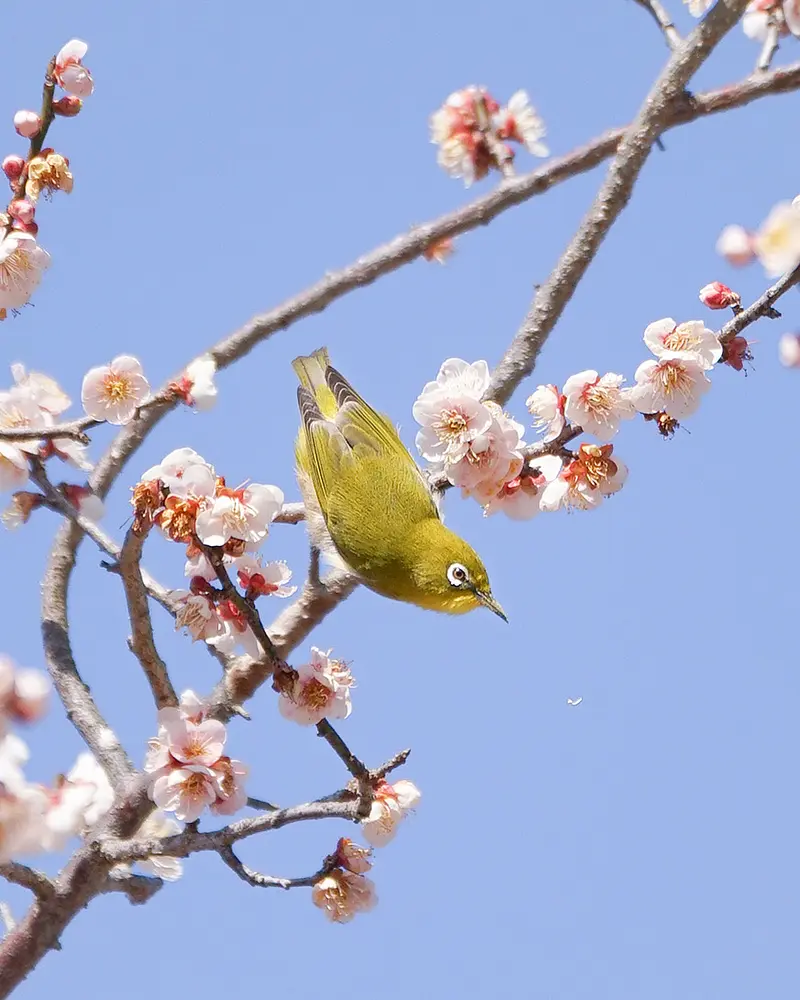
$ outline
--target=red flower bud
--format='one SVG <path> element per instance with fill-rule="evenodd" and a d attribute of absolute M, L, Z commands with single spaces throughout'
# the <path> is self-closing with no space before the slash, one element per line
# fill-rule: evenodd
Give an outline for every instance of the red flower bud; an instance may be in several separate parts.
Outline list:
<path fill-rule="evenodd" d="M 80 98 L 70 95 L 66 95 L 53 102 L 53 110 L 55 114 L 65 117 L 74 117 L 79 113 L 82 107 L 82 102 Z"/>
<path fill-rule="evenodd" d="M 702 288 L 699 293 L 700 301 L 708 307 L 716 310 L 732 307 L 740 306 L 741 302 L 740 295 L 721 282 L 714 281 Z"/>
<path fill-rule="evenodd" d="M 19 179 L 25 167 L 25 160 L 19 156 L 13 154 L 5 157 L 2 163 L 2 168 L 9 181 L 15 181 Z"/>

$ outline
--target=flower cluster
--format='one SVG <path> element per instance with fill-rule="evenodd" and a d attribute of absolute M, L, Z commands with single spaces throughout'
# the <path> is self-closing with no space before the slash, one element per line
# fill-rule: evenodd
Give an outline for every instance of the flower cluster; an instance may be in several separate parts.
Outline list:
<path fill-rule="evenodd" d="M 339 838 L 335 852 L 325 862 L 326 873 L 313 885 L 312 900 L 315 906 L 319 907 L 332 922 L 348 923 L 358 912 L 367 912 L 374 908 L 378 900 L 374 883 L 364 875 L 372 868 L 371 850 L 361 847 L 347 838 Z"/>
<path fill-rule="evenodd" d="M 2 161 L 2 169 L 10 185 L 11 198 L 6 211 L 0 214 L 0 319 L 6 319 L 8 311 L 19 310 L 29 301 L 50 261 L 49 254 L 37 244 L 38 226 L 35 216 L 40 195 L 50 198 L 55 191 L 72 192 L 73 180 L 68 158 L 43 144 L 50 123 L 34 111 L 20 110 L 13 116 L 16 133 L 30 141 L 30 150 L 27 157 L 11 154 Z M 80 112 L 82 99 L 92 94 L 93 86 L 91 75 L 82 62 L 88 47 L 85 42 L 75 39 L 67 43 L 59 52 L 54 61 L 54 83 L 63 89 L 66 95 L 52 102 L 53 114 L 71 118 Z"/>
<path fill-rule="evenodd" d="M 278 708 L 285 718 L 303 725 L 315 725 L 323 719 L 346 719 L 351 713 L 350 689 L 355 683 L 347 664 L 331 657 L 331 650 L 324 652 L 316 647 L 311 647 L 311 661 L 297 669 L 291 687 L 281 689 Z"/>
<path fill-rule="evenodd" d="M 161 709 L 158 714 L 159 729 L 157 737 L 150 740 L 143 769 L 149 777 L 149 793 L 152 800 L 164 811 L 174 813 L 179 821 L 194 822 L 207 806 L 217 815 L 231 815 L 244 806 L 247 798 L 243 782 L 248 770 L 241 762 L 223 754 L 227 733 L 224 723 L 206 717 L 207 705 L 188 689 L 181 697 L 179 707 Z"/>
<path fill-rule="evenodd" d="M 188 590 L 172 592 L 178 607 L 176 622 L 178 628 L 185 628 L 194 640 L 203 639 L 225 653 L 231 653 L 239 644 L 251 655 L 260 657 L 262 652 L 250 624 L 238 605 L 213 584 L 219 577 L 207 554 L 208 548 L 218 549 L 226 571 L 235 579 L 249 600 L 264 596 L 289 597 L 297 590 L 289 584 L 291 572 L 284 562 L 263 562 L 256 552 L 268 535 L 269 525 L 282 508 L 283 492 L 275 486 L 253 483 L 231 488 L 202 457 L 190 448 L 180 448 L 167 455 L 160 464 L 147 470 L 131 491 L 135 527 L 155 523 L 166 538 L 187 545 L 185 572 L 190 581 Z"/>
<path fill-rule="evenodd" d="M 623 375 L 586 370 L 569 377 L 562 387 L 540 384 L 526 402 L 543 442 L 532 449 L 521 439 L 525 429 L 485 397 L 489 384 L 488 366 L 483 360 L 470 364 L 457 358 L 444 361 L 436 380 L 427 384 L 413 406 L 413 415 L 421 427 L 416 439 L 417 449 L 448 481 L 482 504 L 486 515 L 501 511 L 513 519 L 528 519 L 541 512 L 565 508 L 591 509 L 621 489 L 627 478 L 627 468 L 614 453 L 611 443 L 622 423 L 640 414 L 656 423 L 663 436 L 670 436 L 682 420 L 694 413 L 711 384 L 706 374 L 720 361 L 739 371 L 751 356 L 746 338 L 737 335 L 724 343 L 701 321 L 678 323 L 670 317 L 648 325 L 643 339 L 655 358 L 644 361 L 636 370 L 633 385 L 626 388 Z M 720 282 L 712 282 L 701 290 L 699 298 L 711 309 L 741 309 L 739 294 Z M 582 444 L 576 452 L 568 452 L 563 443 L 581 433 L 592 434 L 601 444 Z"/>
<path fill-rule="evenodd" d="M 546 156 L 550 153 L 542 140 L 546 134 L 544 123 L 533 108 L 525 91 L 517 91 L 503 108 L 483 87 L 469 86 L 450 95 L 442 107 L 430 117 L 431 141 L 439 146 L 438 163 L 451 176 L 463 178 L 467 187 L 486 176 L 493 169 L 507 171 L 516 154 L 509 143 L 514 142 L 523 146 L 536 156 Z"/>
<path fill-rule="evenodd" d="M 72 403 L 53 378 L 38 372 L 27 372 L 21 364 L 13 364 L 11 368 L 14 383 L 9 389 L 0 391 L 0 430 L 43 430 L 57 425 L 57 419 Z M 55 456 L 84 471 L 90 471 L 92 467 L 86 456 L 86 447 L 78 441 L 66 437 L 48 439 L 0 440 L 0 492 L 17 489 L 29 480 L 29 460 L 33 456 L 43 460 Z M 31 511 L 42 504 L 44 498 L 38 493 L 19 492 L 14 494 L 11 505 L 2 515 L 6 527 L 15 527 L 27 521 Z M 85 516 L 97 521 L 103 512 L 102 502 L 87 487 L 64 485 L 61 493 Z"/>

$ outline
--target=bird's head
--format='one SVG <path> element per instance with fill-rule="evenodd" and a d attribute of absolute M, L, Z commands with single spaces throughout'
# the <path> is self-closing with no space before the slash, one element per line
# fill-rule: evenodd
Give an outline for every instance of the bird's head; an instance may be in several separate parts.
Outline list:
<path fill-rule="evenodd" d="M 415 554 L 414 575 L 418 593 L 414 602 L 429 609 L 454 614 L 462 614 L 483 606 L 492 611 L 504 620 L 508 621 L 504 611 L 492 594 L 487 572 L 480 558 L 470 545 L 439 522 L 434 522 L 435 530 L 426 532 L 428 536 Z"/>

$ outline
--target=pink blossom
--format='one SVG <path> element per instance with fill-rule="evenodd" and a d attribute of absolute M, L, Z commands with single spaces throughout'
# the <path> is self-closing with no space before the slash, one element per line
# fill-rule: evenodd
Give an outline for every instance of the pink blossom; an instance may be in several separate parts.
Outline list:
<path fill-rule="evenodd" d="M 173 390 L 189 405 L 194 407 L 199 411 L 208 411 L 216 404 L 217 390 L 214 380 L 217 367 L 216 362 L 211 354 L 205 354 L 190 363 L 182 377 L 172 385 Z"/>
<path fill-rule="evenodd" d="M 496 495 L 484 507 L 484 516 L 490 516 L 500 511 L 513 520 L 529 520 L 541 511 L 541 500 L 545 486 L 559 474 L 562 464 L 561 459 L 553 455 L 543 455 L 530 459 L 531 468 L 503 485 Z"/>
<path fill-rule="evenodd" d="M 88 49 L 88 44 L 78 39 L 72 39 L 61 48 L 56 57 L 55 68 L 55 76 L 58 83 L 67 93 L 75 97 L 82 99 L 91 95 L 93 91 L 93 81 L 89 71 L 81 62 Z"/>
<path fill-rule="evenodd" d="M 28 723 L 38 720 L 46 711 L 50 694 L 50 684 L 46 674 L 38 670 L 19 668 L 8 658 L 0 654 L 0 735 L 3 731 L 5 718 L 10 718 L 16 721 Z"/>
<path fill-rule="evenodd" d="M 384 782 L 377 788 L 369 815 L 361 824 L 364 837 L 374 847 L 384 846 L 394 838 L 399 824 L 409 812 L 416 808 L 421 798 L 421 794 L 415 785 L 407 780 L 401 780 L 392 785 Z"/>
<path fill-rule="evenodd" d="M 524 427 L 505 414 L 494 402 L 486 402 L 487 406 L 492 414 L 494 420 L 488 430 L 474 439 L 465 455 L 459 462 L 445 467 L 445 472 L 450 482 L 461 487 L 464 496 L 472 496 L 482 503 L 488 503 L 504 484 L 519 474 L 523 465 L 522 449 L 524 445 L 522 438 Z"/>
<path fill-rule="evenodd" d="M 0 429 L 43 429 L 53 422 L 48 415 L 37 405 L 25 389 L 16 386 L 7 391 L 0 391 Z M 14 448 L 27 454 L 37 454 L 39 447 L 39 441 L 34 439 L 14 443 Z"/>
<path fill-rule="evenodd" d="M 678 421 L 691 415 L 698 409 L 702 395 L 709 390 L 711 384 L 705 373 L 705 365 L 698 355 L 666 351 L 655 361 L 644 361 L 635 372 L 636 385 L 630 390 L 630 397 L 639 412 L 646 413 L 664 412 Z"/>
<path fill-rule="evenodd" d="M 33 222 L 35 215 L 35 206 L 30 202 L 24 199 L 17 198 L 12 200 L 9 204 L 7 210 L 9 215 L 14 219 L 16 219 L 26 225 Z"/>
<path fill-rule="evenodd" d="M 721 233 L 716 244 L 716 251 L 722 256 L 733 266 L 743 266 L 750 263 L 754 258 L 753 235 L 740 225 L 728 225 Z"/>
<path fill-rule="evenodd" d="M 608 441 L 618 432 L 621 421 L 632 418 L 636 412 L 632 403 L 622 388 L 624 377 L 613 373 L 607 373 L 601 377 L 596 371 L 586 370 L 570 377 L 564 384 L 562 391 L 565 398 L 564 415 L 569 422 L 602 441 Z"/>
<path fill-rule="evenodd" d="M 628 469 L 615 455 L 612 459 L 613 445 L 582 445 L 574 459 L 565 465 L 559 474 L 549 482 L 542 492 L 541 507 L 543 511 L 554 511 L 563 506 L 569 509 L 588 510 L 599 506 L 603 499 L 619 491 L 627 480 Z"/>
<path fill-rule="evenodd" d="M 25 167 L 26 163 L 25 159 L 15 154 L 12 154 L 5 157 L 2 162 L 2 170 L 10 181 L 15 181 L 19 179 Z"/>
<path fill-rule="evenodd" d="M 543 121 L 531 104 L 527 93 L 523 90 L 519 90 L 510 98 L 507 106 L 496 113 L 493 119 L 499 138 L 512 140 L 524 145 L 532 155 L 543 157 L 549 156 L 549 148 L 541 141 L 546 135 L 546 128 Z"/>
<path fill-rule="evenodd" d="M 284 598 L 291 596 L 296 592 L 297 587 L 288 585 L 292 573 L 287 564 L 281 561 L 274 561 L 263 563 L 260 558 L 253 554 L 246 554 L 233 560 L 239 584 L 251 597 L 264 596 L 274 596 Z"/>
<path fill-rule="evenodd" d="M 214 773 L 216 792 L 215 802 L 211 806 L 211 811 L 218 815 L 232 815 L 246 805 L 247 797 L 244 781 L 248 773 L 248 768 L 240 761 L 232 759 L 226 756 L 221 756 L 211 769 Z"/>
<path fill-rule="evenodd" d="M 24 138 L 30 139 L 37 135 L 42 127 L 42 120 L 37 113 L 29 110 L 21 110 L 15 113 L 13 121 L 14 127 L 18 134 Z"/>
<path fill-rule="evenodd" d="M 721 282 L 715 281 L 704 286 L 699 293 L 699 298 L 702 303 L 711 309 L 717 310 L 740 305 L 741 301 L 740 295 Z"/>
<path fill-rule="evenodd" d="M 353 685 L 353 677 L 345 663 L 330 657 L 331 649 L 326 652 L 312 646 L 310 662 L 298 668 L 298 676 L 290 693 L 282 692 L 279 698 L 279 710 L 284 717 L 301 725 L 310 725 L 318 723 L 324 718 L 334 719 L 347 718 L 351 711 L 350 689 Z"/>
<path fill-rule="evenodd" d="M 15 363 L 11 365 L 11 373 L 17 387 L 28 396 L 38 407 L 54 416 L 60 415 L 71 406 L 71 400 L 54 379 L 46 374 L 34 371 L 28 372 L 22 364 Z"/>
<path fill-rule="evenodd" d="M 363 875 L 357 874 L 339 869 L 334 869 L 331 873 L 321 878 L 312 888 L 312 900 L 315 906 L 322 909 L 328 919 L 334 922 L 343 923 L 349 922 L 358 912 L 369 912 L 377 903 L 377 895 L 374 883 Z"/>
<path fill-rule="evenodd" d="M 348 838 L 339 838 L 334 855 L 337 865 L 355 874 L 364 874 L 372 868 L 372 861 L 373 849 L 360 846 Z"/>
<path fill-rule="evenodd" d="M 175 630 L 184 629 L 190 635 L 193 641 L 202 640 L 207 641 L 213 637 L 221 635 L 223 631 L 223 624 L 218 614 L 214 602 L 206 595 L 193 593 L 189 591 L 172 591 L 171 596 L 177 605 Z"/>
<path fill-rule="evenodd" d="M 21 450 L 7 442 L 0 440 L 0 492 L 17 489 L 26 484 L 29 477 L 29 469 L 28 462 Z"/>
<path fill-rule="evenodd" d="M 27 303 L 40 283 L 42 274 L 50 264 L 50 255 L 38 245 L 33 235 L 16 230 L 0 233 L 0 310 L 19 309 Z"/>
<path fill-rule="evenodd" d="M 190 765 L 158 775 L 151 786 L 151 798 L 159 808 L 167 812 L 173 812 L 178 820 L 185 822 L 192 822 L 198 819 L 206 807 L 211 805 L 217 800 L 217 787 L 215 773 L 208 767 L 201 765 Z"/>
<path fill-rule="evenodd" d="M 694 357 L 706 371 L 712 369 L 722 356 L 722 345 L 714 332 L 706 328 L 701 321 L 692 321 L 678 324 L 670 317 L 649 324 L 645 330 L 643 338 L 645 343 L 655 356 L 661 358 L 668 354 L 679 353 Z"/>
<path fill-rule="evenodd" d="M 119 425 L 129 423 L 133 418 L 137 410 L 149 396 L 150 388 L 139 361 L 131 356 L 123 355 L 117 357 L 108 364 L 90 369 L 84 377 L 82 388 L 82 402 L 87 415 L 97 420 Z"/>

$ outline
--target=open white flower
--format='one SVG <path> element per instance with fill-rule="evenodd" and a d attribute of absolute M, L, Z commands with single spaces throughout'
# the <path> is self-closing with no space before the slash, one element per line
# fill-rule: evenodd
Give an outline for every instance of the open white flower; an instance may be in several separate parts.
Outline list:
<path fill-rule="evenodd" d="M 40 282 L 43 271 L 50 265 L 50 255 L 39 246 L 33 235 L 15 230 L 0 231 L 0 310 L 19 309 L 27 303 Z"/>
<path fill-rule="evenodd" d="M 27 372 L 23 364 L 15 363 L 11 365 L 11 374 L 18 388 L 27 393 L 37 406 L 55 416 L 62 414 L 71 404 L 71 399 L 61 388 L 53 378 L 43 373 L 33 371 Z"/>
<path fill-rule="evenodd" d="M 15 386 L 10 390 L 0 392 L 0 429 L 33 429 L 44 428 L 52 422 L 48 414 L 39 407 L 25 390 Z M 23 452 L 30 454 L 37 454 L 40 442 L 36 439 L 17 441 L 13 446 Z"/>
<path fill-rule="evenodd" d="M 334 719 L 347 718 L 351 711 L 350 689 L 353 684 L 353 677 L 345 663 L 330 657 L 331 649 L 326 652 L 312 646 L 310 662 L 298 668 L 298 676 L 291 692 L 281 694 L 279 700 L 279 710 L 284 717 L 301 725 L 310 725 L 318 723 L 324 718 Z"/>
<path fill-rule="evenodd" d="M 314 884 L 312 891 L 312 903 L 323 911 L 329 920 L 339 923 L 349 922 L 357 913 L 370 911 L 377 904 L 377 895 L 374 883 L 366 876 L 335 868 L 331 873 L 323 877 Z"/>
<path fill-rule="evenodd" d="M 672 318 L 665 318 L 648 325 L 644 333 L 644 342 L 656 357 L 662 357 L 669 353 L 684 353 L 693 355 L 699 360 L 705 370 L 711 370 L 722 356 L 723 348 L 716 334 L 711 330 L 705 327 L 702 321 L 693 321 L 676 324 Z"/>
<path fill-rule="evenodd" d="M 494 419 L 488 430 L 474 439 L 464 457 L 457 463 L 446 466 L 445 471 L 450 482 L 462 488 L 462 492 L 485 504 L 493 499 L 504 484 L 519 474 L 524 463 L 522 454 L 524 427 L 505 414 L 497 404 L 488 401 L 487 405 Z"/>
<path fill-rule="evenodd" d="M 123 355 L 116 358 L 107 365 L 93 368 L 85 375 L 82 386 L 82 402 L 87 416 L 116 425 L 123 425 L 133 419 L 136 411 L 148 398 L 150 388 L 139 361 L 131 356 Z"/>
<path fill-rule="evenodd" d="M 441 386 L 438 380 L 427 384 L 413 406 L 413 416 L 422 426 L 416 437 L 416 444 L 421 456 L 430 461 L 458 462 L 465 455 L 474 439 L 488 430 L 492 422 L 492 413 L 474 394 L 457 385 L 458 378 Z M 452 359 L 444 364 L 449 365 L 455 363 Z"/>
<path fill-rule="evenodd" d="M 288 583 L 293 575 L 287 564 L 281 561 L 273 561 L 265 563 L 256 554 L 246 553 L 233 560 L 233 566 L 236 572 L 240 586 L 252 596 L 274 596 L 284 598 L 291 596 L 297 591 L 297 587 Z"/>
<path fill-rule="evenodd" d="M 193 641 L 202 640 L 206 641 L 223 633 L 223 625 L 212 602 L 206 595 L 177 590 L 172 592 L 171 597 L 178 603 L 175 618 L 175 630 L 184 629 L 190 635 Z M 208 579 L 215 579 L 216 575 L 212 570 L 213 575 Z"/>
<path fill-rule="evenodd" d="M 569 509 L 590 510 L 600 505 L 604 498 L 618 492 L 627 480 L 628 468 L 614 455 L 612 459 L 613 446 L 609 444 L 601 445 L 588 444 L 580 447 L 575 458 L 563 467 L 560 473 L 549 481 L 543 490 L 540 503 L 543 511 L 555 511 L 562 507 Z"/>
<path fill-rule="evenodd" d="M 216 362 L 211 354 L 205 354 L 190 363 L 187 367 L 184 376 L 187 382 L 187 402 L 199 411 L 208 411 L 216 404 L 218 390 L 214 382 L 214 378 L 217 368 Z"/>
<path fill-rule="evenodd" d="M 610 441 L 618 431 L 622 420 L 633 418 L 636 409 L 622 388 L 623 376 L 610 372 L 601 377 L 595 370 L 586 370 L 570 377 L 564 384 L 562 391 L 565 398 L 564 414 L 567 420 L 603 441 Z"/>
<path fill-rule="evenodd" d="M 526 406 L 534 419 L 534 428 L 538 431 L 544 431 L 543 442 L 547 443 L 556 439 L 564 428 L 566 422 L 564 411 L 564 398 L 555 385 L 539 385 L 526 401 Z"/>
<path fill-rule="evenodd" d="M 268 526 L 280 511 L 284 500 L 283 492 L 275 486 L 253 483 L 239 490 L 224 490 L 196 517 L 196 533 L 202 543 L 212 546 L 223 546 L 231 537 L 254 543 L 262 540 L 268 535 Z"/>
<path fill-rule="evenodd" d="M 767 219 L 754 237 L 753 246 L 756 255 L 759 259 L 768 277 L 775 277 L 792 270 L 800 263 L 800 208 L 795 207 L 791 202 L 783 202 L 774 206 Z"/>
<path fill-rule="evenodd" d="M 384 782 L 377 788 L 369 815 L 361 824 L 364 837 L 370 844 L 376 847 L 383 846 L 391 841 L 396 834 L 399 823 L 406 817 L 407 813 L 417 806 L 421 798 L 421 794 L 416 786 L 409 780 L 401 780 L 392 785 Z"/>
<path fill-rule="evenodd" d="M 656 361 L 645 361 L 638 368 L 635 374 L 636 385 L 630 389 L 630 397 L 639 412 L 646 413 L 664 412 L 677 420 L 690 416 L 698 409 L 702 395 L 709 390 L 711 384 L 705 373 L 704 363 L 697 355 L 671 352 L 667 351 Z"/>
<path fill-rule="evenodd" d="M 513 520 L 528 520 L 540 513 L 543 491 L 547 484 L 557 477 L 562 467 L 561 459 L 553 455 L 543 455 L 530 460 L 531 470 L 505 483 L 494 498 L 484 506 L 484 516 L 490 516 L 500 511 Z"/>
<path fill-rule="evenodd" d="M 178 820 L 185 822 L 192 822 L 198 819 L 205 808 L 215 802 L 217 796 L 216 777 L 211 769 L 203 765 L 189 765 L 160 775 L 155 779 L 151 791 L 151 798 L 159 808 L 167 812 L 173 812 Z"/>
<path fill-rule="evenodd" d="M 493 119 L 500 137 L 512 139 L 522 144 L 534 155 L 545 158 L 550 154 L 547 145 L 542 141 L 547 134 L 544 122 L 532 105 L 526 91 L 520 90 L 512 95 L 507 106 L 496 113 Z"/>
<path fill-rule="evenodd" d="M 160 839 L 181 833 L 183 828 L 181 824 L 161 811 L 153 811 L 139 828 L 138 836 L 144 839 L 156 838 Z M 140 869 L 146 874 L 161 878 L 167 881 L 174 881 L 180 878 L 184 872 L 181 859 L 173 857 L 159 855 L 155 855 L 149 858 L 137 862 Z"/>

